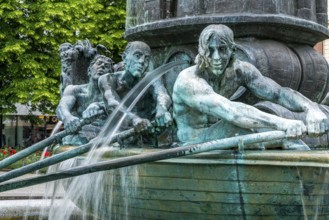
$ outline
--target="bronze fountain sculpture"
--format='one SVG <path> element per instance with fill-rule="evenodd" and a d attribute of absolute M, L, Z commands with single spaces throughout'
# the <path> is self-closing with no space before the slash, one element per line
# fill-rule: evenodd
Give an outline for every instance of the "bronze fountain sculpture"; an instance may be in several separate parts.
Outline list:
<path fill-rule="evenodd" d="M 109 58 L 103 57 L 108 65 L 92 62 L 103 56 L 86 41 L 73 45 L 66 43 L 61 46 L 62 64 L 62 99 L 58 109 L 58 115 L 64 122 L 66 130 L 51 141 L 62 141 L 61 151 L 67 151 L 66 144 L 75 145 L 71 151 L 60 153 L 48 161 L 0 176 L 1 182 L 43 166 L 47 166 L 87 152 L 94 146 L 105 145 L 104 162 L 47 175 L 42 179 L 0 184 L 0 190 L 4 190 L 63 178 L 138 164 L 139 181 L 133 194 L 124 194 L 117 177 L 121 171 L 108 172 L 97 189 L 113 187 L 105 196 L 97 199 L 107 201 L 100 205 L 102 212 L 95 213 L 102 218 L 120 217 L 131 218 L 170 219 L 174 218 L 187 219 L 244 219 L 281 218 L 294 219 L 314 217 L 325 220 L 329 214 L 327 181 L 329 155 L 325 149 L 328 145 L 329 111 L 327 95 L 329 91 L 329 67 L 324 57 L 314 51 L 312 47 L 315 43 L 328 37 L 327 20 L 327 1 L 278 0 L 246 1 L 175 0 L 165 1 L 159 0 L 147 1 L 127 0 L 126 38 L 130 41 L 123 56 L 123 64 L 112 67 Z M 122 125 L 116 130 L 111 130 L 115 122 L 106 124 L 102 131 L 85 129 L 91 124 L 109 116 L 120 119 Z M 137 93 L 149 87 L 149 91 L 140 100 L 135 108 L 130 104 Z M 78 73 L 86 76 L 89 65 L 90 88 L 86 79 L 80 82 L 74 78 Z M 2 168 L 30 152 L 25 152 L 0 164 Z M 93 139 L 100 131 L 102 135 L 114 132 L 110 139 Z M 93 210 L 91 200 L 85 208 L 76 200 L 79 207 L 88 211 Z M 50 143 L 46 142 L 32 147 L 31 151 Z M 78 119 L 68 120 L 72 115 L 81 117 L 83 126 Z M 112 194 L 114 203 L 108 203 L 107 194 Z M 84 64 L 79 70 L 75 64 L 82 60 Z M 128 208 L 125 203 L 120 197 L 126 197 L 129 201 Z M 129 171 L 126 178 L 134 181 Z M 152 74 L 157 75 L 158 79 L 152 81 Z M 71 136 L 66 135 L 82 130 Z"/>

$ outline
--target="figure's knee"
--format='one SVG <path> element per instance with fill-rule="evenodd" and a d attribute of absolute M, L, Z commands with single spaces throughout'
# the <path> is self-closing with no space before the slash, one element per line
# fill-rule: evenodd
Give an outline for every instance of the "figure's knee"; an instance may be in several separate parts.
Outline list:
<path fill-rule="evenodd" d="M 243 135 L 254 133 L 251 129 L 248 129 L 237 126 L 232 123 L 229 122 L 224 120 L 221 120 L 216 123 L 212 125 L 203 132 L 203 136 L 202 138 L 203 142 L 208 141 L 221 139 L 226 138 Z"/>

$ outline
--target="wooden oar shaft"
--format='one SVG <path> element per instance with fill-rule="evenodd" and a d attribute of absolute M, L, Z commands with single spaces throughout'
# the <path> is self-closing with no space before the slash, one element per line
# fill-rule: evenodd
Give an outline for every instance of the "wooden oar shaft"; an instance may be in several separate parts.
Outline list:
<path fill-rule="evenodd" d="M 86 119 L 81 120 L 80 125 L 77 127 L 76 131 L 71 131 L 65 130 L 58 133 L 39 142 L 5 159 L 1 161 L 0 162 L 0 169 L 5 168 L 10 165 L 30 155 L 39 150 L 41 150 L 50 145 L 53 144 L 60 142 L 62 138 L 66 136 L 74 133 L 79 130 L 85 125 L 89 124 L 96 118 L 100 116 L 101 115 L 96 115 L 96 116 Z"/>
<path fill-rule="evenodd" d="M 75 148 L 71 150 L 57 154 L 51 157 L 36 162 L 17 169 L 8 172 L 1 175 L 0 176 L 0 183 L 31 172 L 59 163 L 65 160 L 70 159 L 88 152 L 93 146 L 92 142 L 84 145 Z M 129 129 L 127 130 L 119 133 L 115 135 L 114 136 L 111 142 L 115 142 L 118 138 L 123 139 L 127 138 L 131 136 L 135 133 L 134 129 Z"/>
<path fill-rule="evenodd" d="M 32 154 L 37 151 L 42 149 L 54 143 L 58 143 L 60 140 L 62 138 L 69 134 L 69 132 L 65 131 L 63 131 L 58 133 L 35 144 L 17 153 L 1 161 L 0 162 L 0 169 L 5 168 L 10 165 L 18 161 L 19 160 L 24 158 Z"/>
<path fill-rule="evenodd" d="M 173 67 L 186 63 L 186 61 L 174 61 L 161 66 L 154 70 L 150 72 L 140 81 L 137 84 L 125 97 L 122 102 L 114 111 L 111 115 L 113 119 L 117 119 L 117 120 L 111 120 L 111 123 L 106 124 L 105 128 L 105 133 L 108 134 L 112 127 L 116 124 L 119 117 L 116 116 L 120 110 L 123 106 L 130 106 L 133 101 L 140 92 L 145 89 L 151 85 L 150 83 L 161 76 Z M 73 132 L 63 131 L 40 142 L 31 146 L 24 150 L 19 152 L 16 154 L 1 161 L 0 162 L 0 169 L 4 168 L 16 162 L 21 159 L 30 155 L 33 153 L 61 140 L 64 137 L 70 134 L 75 133 Z M 77 130 L 80 130 L 81 127 L 92 122 L 97 116 L 91 118 L 82 120 L 80 126 L 78 126 Z"/>
<path fill-rule="evenodd" d="M 242 142 L 246 145 L 258 143 L 286 139 L 286 134 L 282 131 L 271 131 L 262 133 L 252 134 L 241 136 L 222 139 L 199 144 L 168 149 L 157 152 L 150 153 L 120 158 L 85 166 L 73 168 L 55 173 L 49 174 L 39 177 L 30 178 L 11 182 L 0 185 L 0 192 L 7 191 L 13 189 L 25 187 L 47 182 L 63 179 L 96 172 L 130 166 L 144 163 L 190 155 L 209 151 L 229 149 L 235 146 L 237 146 Z"/>
<path fill-rule="evenodd" d="M 110 123 L 107 123 L 104 129 L 106 134 L 109 134 L 111 129 L 117 124 L 117 120 L 119 120 L 118 114 L 123 106 L 130 106 L 138 95 L 139 94 L 150 86 L 152 81 L 153 81 L 160 77 L 169 70 L 174 67 L 182 64 L 186 61 L 175 61 L 161 66 L 158 68 L 150 72 L 140 81 L 136 85 L 125 97 L 122 102 L 112 113 L 110 117 L 111 118 Z M 40 142 L 4 160 L 0 161 L 0 169 L 4 168 L 33 153 L 48 146 L 53 143 L 57 142 L 67 135 L 72 133 L 70 132 L 64 131 L 59 133 Z M 81 125 L 76 129 L 79 130 L 83 125 L 91 123 L 94 117 L 82 120 Z"/>

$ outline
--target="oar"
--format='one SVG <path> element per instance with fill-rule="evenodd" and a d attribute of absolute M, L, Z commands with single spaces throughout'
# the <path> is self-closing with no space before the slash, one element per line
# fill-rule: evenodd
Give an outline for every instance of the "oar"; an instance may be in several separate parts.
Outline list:
<path fill-rule="evenodd" d="M 5 183 L 0 185 L 0 192 L 39 184 L 43 183 L 77 176 L 96 172 L 115 169 L 139 164 L 161 160 L 185 156 L 209 151 L 229 149 L 239 145 L 242 143 L 245 145 L 285 139 L 286 135 L 284 131 L 271 131 L 267 132 L 246 135 L 228 138 L 197 144 L 168 149 L 157 152 L 125 157 L 97 163 L 90 165 L 72 168 L 70 169 L 38 177 L 29 178 Z"/>
<path fill-rule="evenodd" d="M 37 151 L 42 149 L 52 144 L 60 142 L 62 138 L 68 135 L 75 133 L 76 131 L 72 132 L 73 131 L 64 130 L 35 144 L 11 156 L 1 161 L 0 162 L 0 169 L 4 168 L 16 162 L 21 159 L 30 155 Z M 79 126 L 77 127 L 77 131 L 80 130 L 83 126 L 89 124 L 93 121 L 96 120 L 94 119 L 100 115 L 97 115 L 97 116 L 86 119 L 81 120 Z"/>
<path fill-rule="evenodd" d="M 123 106 L 129 106 L 128 110 L 131 109 L 136 98 L 140 94 L 142 94 L 142 91 L 147 89 L 152 83 L 173 67 L 186 63 L 185 61 L 175 61 L 161 66 L 158 68 L 150 72 L 140 81 L 136 85 L 125 97 L 122 102 L 112 113 L 109 118 L 110 123 L 106 124 L 103 133 L 108 134 L 115 126 L 121 118 L 119 116 L 122 112 Z M 38 143 L 33 145 L 22 151 L 10 157 L 0 161 L 0 169 L 4 168 L 31 154 L 52 144 L 60 141 L 64 137 L 72 133 L 67 131 L 63 131 Z M 91 146 L 87 144 L 80 149 L 75 149 L 75 151 L 67 154 L 64 157 L 62 154 L 64 160 L 69 159 L 69 155 L 73 157 L 87 152 Z M 94 118 L 86 119 L 81 122 L 80 128 L 84 125 L 90 123 Z M 41 169 L 41 163 L 39 164 L 35 164 L 33 165 L 36 169 L 33 170 Z M 59 162 L 64 161 L 57 157 L 52 160 L 56 161 L 58 159 Z M 45 160 L 42 164 L 46 164 L 50 160 Z M 50 166 L 51 165 L 57 162 L 51 162 Z M 31 169 L 32 171 L 32 167 L 25 170 Z M 20 171 L 17 171 L 18 174 Z"/>
<path fill-rule="evenodd" d="M 93 146 L 93 143 L 89 143 L 84 145 L 75 147 L 74 149 L 54 155 L 53 156 L 33 163 L 17 169 L 13 170 L 10 171 L 1 175 L 0 176 L 0 183 L 14 178 L 43 168 L 46 167 L 56 164 L 65 160 L 70 159 L 88 152 Z M 112 143 L 118 140 L 123 140 L 136 134 L 135 130 L 132 128 L 125 131 L 119 133 L 115 135 L 114 136 L 111 142 Z M 103 144 L 101 140 L 96 142 L 99 143 Z M 109 144 L 111 143 L 106 143 Z"/>

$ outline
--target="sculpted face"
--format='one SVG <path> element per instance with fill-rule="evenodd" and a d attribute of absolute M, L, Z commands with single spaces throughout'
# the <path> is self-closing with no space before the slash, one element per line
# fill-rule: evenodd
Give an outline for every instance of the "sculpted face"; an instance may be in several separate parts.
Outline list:
<path fill-rule="evenodd" d="M 110 72 L 111 71 L 112 63 L 106 60 L 102 59 L 98 59 L 91 67 L 90 72 L 91 70 L 91 76 L 94 80 L 98 80 L 98 79 L 100 76 Z"/>
<path fill-rule="evenodd" d="M 125 61 L 126 69 L 133 77 L 140 78 L 146 70 L 149 64 L 150 56 L 150 52 L 142 47 L 137 47 L 135 48 L 134 48 L 128 53 Z"/>
<path fill-rule="evenodd" d="M 227 67 L 229 62 L 232 55 L 232 51 L 228 45 L 227 46 L 226 42 L 220 39 L 219 36 L 214 35 L 210 38 L 208 46 L 209 52 L 210 52 L 208 57 L 210 60 L 208 70 L 210 70 L 214 75 L 218 76 L 222 75 Z"/>

